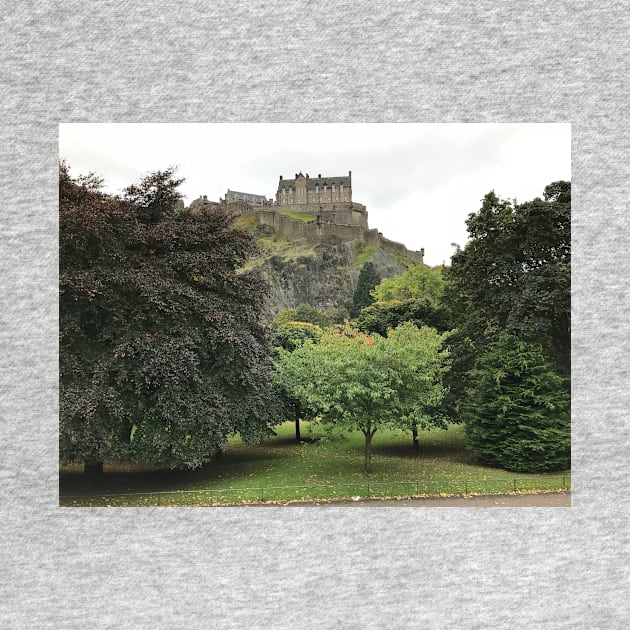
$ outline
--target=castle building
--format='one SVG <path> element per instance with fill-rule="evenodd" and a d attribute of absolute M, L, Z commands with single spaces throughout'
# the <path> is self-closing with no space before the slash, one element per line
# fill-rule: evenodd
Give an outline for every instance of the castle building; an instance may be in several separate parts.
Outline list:
<path fill-rule="evenodd" d="M 264 196 L 255 194 L 239 192 L 228 189 L 226 194 L 224 203 L 232 203 L 240 201 L 256 206 L 261 206 L 270 205 L 271 201 Z"/>
<path fill-rule="evenodd" d="M 357 226 L 363 229 L 368 230 L 367 213 L 365 206 L 352 201 L 352 173 L 350 170 L 347 176 L 340 176 L 324 177 L 320 174 L 312 178 L 308 174 L 296 173 L 294 179 L 285 179 L 281 175 L 279 182 L 274 206 L 280 213 L 295 212 L 311 216 L 319 225 L 326 224 Z"/>
<path fill-rule="evenodd" d="M 317 177 L 310 178 L 309 174 L 296 173 L 294 179 L 284 179 L 281 174 L 276 195 L 276 206 L 287 206 L 322 203 L 323 204 L 352 202 L 351 170 L 346 176 L 323 177 L 319 173 Z"/>

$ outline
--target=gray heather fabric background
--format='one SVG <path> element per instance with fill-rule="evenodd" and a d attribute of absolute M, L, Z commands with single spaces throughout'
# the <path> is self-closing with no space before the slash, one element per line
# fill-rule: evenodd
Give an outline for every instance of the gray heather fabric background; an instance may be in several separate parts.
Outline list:
<path fill-rule="evenodd" d="M 630 8 L 628 2 L 260 2 L 167 2 L 28 2 L 3 4 L 0 45 L 2 63 L 1 230 L 2 277 L 0 517 L 0 628 L 628 628 L 628 315 L 628 149 Z M 573 133 L 573 379 L 573 507 L 564 509 L 379 508 L 375 509 L 61 509 L 57 507 L 57 139 L 59 122 L 147 122 L 151 121 L 384 122 L 571 122 Z"/>

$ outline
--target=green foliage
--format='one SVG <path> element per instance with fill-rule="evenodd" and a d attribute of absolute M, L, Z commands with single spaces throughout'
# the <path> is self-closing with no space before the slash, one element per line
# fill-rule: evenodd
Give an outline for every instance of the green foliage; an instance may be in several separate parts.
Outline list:
<path fill-rule="evenodd" d="M 128 186 L 124 191 L 125 200 L 131 203 L 136 209 L 137 220 L 143 223 L 157 223 L 164 217 L 174 212 L 176 203 L 183 196 L 176 190 L 185 180 L 174 178 L 175 167 L 170 167 L 166 170 L 151 173 L 142 178 L 139 183 Z"/>
<path fill-rule="evenodd" d="M 330 318 L 323 312 L 307 304 L 300 304 L 297 308 L 286 308 L 279 312 L 273 323 L 278 326 L 291 322 L 307 322 L 323 328 L 331 324 Z"/>
<path fill-rule="evenodd" d="M 172 170 L 152 175 L 127 191 L 126 199 L 112 198 L 71 178 L 66 165 L 60 164 L 60 456 L 63 460 L 97 462 L 113 457 L 185 468 L 199 467 L 225 446 L 227 436 L 240 431 L 246 440 L 255 441 L 267 435 L 275 407 L 265 330 L 259 321 L 266 288 L 258 275 L 239 271 L 244 261 L 257 249 L 250 235 L 233 227 L 233 217 L 223 212 L 210 212 L 196 218 L 185 212 L 174 212 L 172 203 L 178 196 Z"/>
<path fill-rule="evenodd" d="M 466 443 L 488 463 L 512 471 L 542 471 L 568 469 L 570 465 L 570 422 L 569 399 L 565 380 L 560 377 L 546 359 L 540 345 L 521 341 L 517 337 L 503 333 L 479 358 L 470 376 L 470 387 L 463 411 L 466 427 Z"/>
<path fill-rule="evenodd" d="M 549 202 L 568 203 L 570 204 L 571 200 L 571 183 L 566 181 L 556 181 L 546 186 L 543 194 L 544 200 Z"/>
<path fill-rule="evenodd" d="M 241 215 L 236 218 L 234 223 L 235 227 L 240 229 L 244 229 L 253 234 L 256 234 L 258 229 L 261 224 L 255 217 L 251 216 Z"/>
<path fill-rule="evenodd" d="M 280 347 L 287 351 L 291 352 L 308 340 L 315 343 L 319 341 L 323 332 L 321 327 L 310 322 L 294 321 L 290 321 L 274 326 L 272 343 L 276 347 Z"/>
<path fill-rule="evenodd" d="M 352 251 L 356 254 L 354 255 L 358 255 L 362 252 L 363 252 L 366 246 L 364 242 L 360 240 L 356 240 L 351 242 Z"/>
<path fill-rule="evenodd" d="M 353 261 L 353 266 L 356 268 L 362 267 L 366 263 L 372 260 L 374 256 L 376 248 L 374 245 L 365 246 L 361 241 L 355 241 L 356 243 L 360 243 L 360 247 L 354 249 L 357 254 Z"/>
<path fill-rule="evenodd" d="M 451 317 L 448 309 L 441 300 L 444 284 L 441 266 L 433 268 L 418 264 L 410 268 L 401 275 L 394 278 L 384 280 L 372 291 L 372 296 L 378 299 L 361 310 L 355 321 L 358 328 L 365 333 L 376 333 L 383 336 L 403 323 L 408 322 L 420 328 L 429 327 L 443 333 L 451 328 Z M 449 415 L 453 421 L 458 421 L 457 415 L 452 408 L 450 391 L 442 399 L 440 410 L 435 409 L 434 413 Z"/>
<path fill-rule="evenodd" d="M 442 276 L 442 266 L 432 268 L 419 264 L 408 269 L 401 275 L 383 280 L 373 291 L 373 295 L 376 301 L 385 302 L 395 300 L 401 301 L 414 300 L 425 300 L 432 304 L 438 305 L 444 290 L 444 280 Z"/>
<path fill-rule="evenodd" d="M 390 426 L 400 428 L 446 426 L 441 418 L 432 415 L 443 397 L 442 375 L 445 370 L 446 353 L 440 350 L 441 338 L 434 329 L 425 328 L 421 330 L 410 324 L 404 324 L 385 337 L 365 335 L 349 327 L 325 330 L 318 344 L 307 342 L 291 353 L 283 353 L 278 369 L 278 378 L 293 395 L 318 413 L 324 423 L 339 430 L 359 430 L 365 435 L 365 472 L 371 472 L 371 440 L 378 428 Z"/>
<path fill-rule="evenodd" d="M 380 281 L 380 276 L 376 271 L 372 262 L 367 262 L 361 269 L 355 290 L 353 296 L 352 302 L 349 309 L 349 314 L 351 318 L 356 318 L 364 307 L 369 306 L 375 300 L 370 293 Z"/>
<path fill-rule="evenodd" d="M 406 270 L 416 266 L 423 265 L 416 257 L 408 254 L 404 254 L 396 249 L 391 249 L 384 245 L 383 248 L 386 252 L 390 254 L 403 269 Z"/>
<path fill-rule="evenodd" d="M 245 230 L 254 236 L 259 244 L 263 247 L 265 242 L 270 240 L 275 236 L 276 236 L 272 227 L 262 223 L 252 216 L 241 215 L 236 217 L 234 224 L 235 228 Z M 251 258 L 247 261 L 247 265 L 252 266 L 256 258 Z"/>
<path fill-rule="evenodd" d="M 450 329 L 450 318 L 448 310 L 443 304 L 436 304 L 424 299 L 378 301 L 362 309 L 356 320 L 357 327 L 364 332 L 375 333 L 386 335 L 388 330 L 393 329 L 405 322 L 410 322 L 418 327 L 427 326 L 434 328 L 439 332 L 444 332 Z"/>
<path fill-rule="evenodd" d="M 543 200 L 538 198 L 519 205 L 500 199 L 492 192 L 485 196 L 481 209 L 468 217 L 467 223 L 470 239 L 463 251 L 459 247 L 452 258 L 452 263 L 445 273 L 447 281 L 443 302 L 450 309 L 453 324 L 458 330 L 448 338 L 454 366 L 448 377 L 451 407 L 455 414 L 466 398 L 466 389 L 470 370 L 487 345 L 497 340 L 502 332 L 513 334 L 524 340 L 541 344 L 547 357 L 552 360 L 557 371 L 567 378 L 570 374 L 570 182 L 555 182 L 546 187 Z"/>
<path fill-rule="evenodd" d="M 470 240 L 464 249 L 456 252 L 452 258 L 452 264 L 447 273 L 448 285 L 446 297 L 455 318 L 455 324 L 479 346 L 497 338 L 500 331 L 506 331 L 526 340 L 540 343 L 562 373 L 568 375 L 570 368 L 570 255 L 571 241 L 570 218 L 570 182 L 555 182 L 545 188 L 545 201 L 539 198 L 519 205 L 500 199 L 492 192 L 485 196 L 480 212 L 469 216 L 467 223 Z"/>
<path fill-rule="evenodd" d="M 330 325 L 340 325 L 349 319 L 349 315 L 348 311 L 347 306 L 341 305 L 336 305 L 332 304 L 327 306 L 324 312 L 329 319 L 331 323 Z"/>
<path fill-rule="evenodd" d="M 272 328 L 272 342 L 276 350 L 275 357 L 277 364 L 281 359 L 282 351 L 292 352 L 307 342 L 318 343 L 323 333 L 322 328 L 309 322 L 290 321 L 279 325 L 275 324 Z M 311 420 L 315 415 L 308 404 L 298 398 L 282 379 L 278 378 L 276 373 L 275 386 L 283 405 L 283 418 L 295 421 L 296 439 L 300 441 L 300 420 Z"/>

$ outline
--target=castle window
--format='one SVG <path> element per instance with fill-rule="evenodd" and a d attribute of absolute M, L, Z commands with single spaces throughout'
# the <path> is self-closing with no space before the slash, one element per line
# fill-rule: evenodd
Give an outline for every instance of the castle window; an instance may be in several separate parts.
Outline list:
<path fill-rule="evenodd" d="M 343 192 L 343 184 L 340 184 L 340 192 L 344 193 Z"/>

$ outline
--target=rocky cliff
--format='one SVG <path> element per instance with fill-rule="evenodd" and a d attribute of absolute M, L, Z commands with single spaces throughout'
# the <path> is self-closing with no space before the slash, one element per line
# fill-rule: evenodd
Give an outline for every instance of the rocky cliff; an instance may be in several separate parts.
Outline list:
<path fill-rule="evenodd" d="M 381 278 L 390 277 L 400 274 L 409 266 L 418 263 L 417 259 L 387 246 L 366 245 L 359 241 L 344 241 L 339 238 L 328 238 L 314 244 L 304 240 L 291 240 L 281 237 L 270 228 L 251 217 L 241 217 L 237 221 L 241 227 L 245 227 L 257 235 L 261 248 L 261 254 L 246 266 L 260 271 L 270 285 L 271 293 L 268 301 L 267 316 L 270 320 L 282 309 L 307 304 L 325 311 L 335 319 L 342 318 L 347 304 L 351 300 L 362 265 L 369 261 L 373 263 Z"/>

